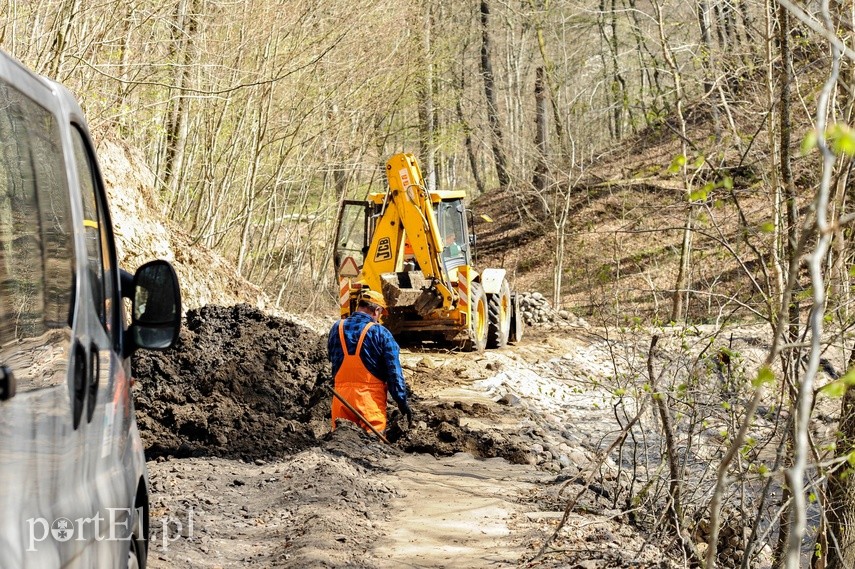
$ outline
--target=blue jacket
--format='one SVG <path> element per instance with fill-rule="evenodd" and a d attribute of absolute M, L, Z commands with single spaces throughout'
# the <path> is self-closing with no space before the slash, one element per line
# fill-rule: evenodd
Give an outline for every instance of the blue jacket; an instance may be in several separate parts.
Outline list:
<path fill-rule="evenodd" d="M 359 358 L 371 374 L 386 383 L 388 392 L 396 403 L 406 403 L 407 399 L 405 383 L 400 363 L 400 348 L 390 331 L 381 325 L 375 325 L 367 332 Z M 356 311 L 344 320 L 344 332 L 348 353 L 354 354 L 360 336 L 365 326 L 374 320 L 368 314 Z M 338 332 L 339 322 L 331 328 L 328 339 L 328 352 L 334 378 L 344 359 Z"/>

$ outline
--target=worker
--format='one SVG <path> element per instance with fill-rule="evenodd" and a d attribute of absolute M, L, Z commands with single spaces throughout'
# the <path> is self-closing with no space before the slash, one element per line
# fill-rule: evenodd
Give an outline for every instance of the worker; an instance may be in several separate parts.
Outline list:
<path fill-rule="evenodd" d="M 445 246 L 443 250 L 442 255 L 447 258 L 456 257 L 461 254 L 461 248 L 457 241 L 457 237 L 456 232 L 452 231 L 445 236 L 444 242 Z"/>
<path fill-rule="evenodd" d="M 367 290 L 360 295 L 355 313 L 333 325 L 328 337 L 328 351 L 334 379 L 335 390 L 377 430 L 382 433 L 386 427 L 386 394 L 387 390 L 403 415 L 407 417 L 408 423 L 412 427 L 413 415 L 407 401 L 406 387 L 399 359 L 400 347 L 388 329 L 377 322 L 386 309 L 385 300 L 380 292 Z M 350 420 L 366 430 L 371 430 L 334 395 L 332 401 L 332 429 L 339 418 Z"/>

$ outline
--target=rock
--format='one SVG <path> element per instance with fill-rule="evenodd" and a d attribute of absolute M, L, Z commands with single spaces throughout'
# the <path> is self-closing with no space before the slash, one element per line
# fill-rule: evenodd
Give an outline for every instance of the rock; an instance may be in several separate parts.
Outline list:
<path fill-rule="evenodd" d="M 521 405 L 521 399 L 515 395 L 507 393 L 496 402 L 502 405 L 517 407 Z"/>
<path fill-rule="evenodd" d="M 572 449 L 568 454 L 568 458 L 572 464 L 583 467 L 590 462 L 585 454 L 581 450 L 577 449 Z"/>
<path fill-rule="evenodd" d="M 422 367 L 429 369 L 436 369 L 436 365 L 433 361 L 433 360 L 428 357 L 423 357 L 418 363 L 419 366 Z"/>
<path fill-rule="evenodd" d="M 532 445 L 531 444 L 530 451 L 533 453 L 537 454 L 541 454 L 545 451 L 542 445 L 536 443 Z"/>

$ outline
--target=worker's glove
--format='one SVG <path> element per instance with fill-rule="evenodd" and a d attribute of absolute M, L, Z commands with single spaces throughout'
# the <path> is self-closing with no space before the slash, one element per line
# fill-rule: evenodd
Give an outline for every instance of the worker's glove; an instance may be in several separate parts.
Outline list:
<path fill-rule="evenodd" d="M 402 415 L 406 416 L 408 421 L 408 427 L 411 428 L 413 424 L 413 413 L 411 409 L 406 401 L 398 403 L 398 408 Z"/>

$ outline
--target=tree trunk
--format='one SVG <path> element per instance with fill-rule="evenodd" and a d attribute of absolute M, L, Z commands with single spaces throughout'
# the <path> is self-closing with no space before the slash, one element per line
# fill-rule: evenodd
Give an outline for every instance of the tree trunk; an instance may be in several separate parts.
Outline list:
<path fill-rule="evenodd" d="M 827 497 L 826 520 L 829 534 L 826 569 L 850 569 L 855 566 L 855 476 L 850 463 L 844 463 L 841 467 L 829 474 L 826 492 Z M 849 386 L 844 394 L 841 409 L 841 419 L 838 425 L 836 456 L 842 457 L 855 452 L 855 387 Z M 855 364 L 855 348 L 850 352 L 849 363 L 850 370 Z"/>
<path fill-rule="evenodd" d="M 826 500 L 825 519 L 827 524 L 826 569 L 846 569 L 855 567 L 855 474 L 849 461 L 829 474 L 826 489 Z M 849 385 L 844 394 L 841 405 L 841 417 L 837 427 L 836 453 L 840 458 L 855 452 L 855 387 Z M 849 309 L 850 285 L 843 256 L 847 255 L 846 248 L 851 251 L 852 233 L 849 229 L 848 233 L 841 231 L 837 234 L 843 250 L 839 252 L 841 289 L 838 293 L 838 304 L 848 321 Z M 855 100 L 850 91 L 855 84 L 855 63 L 845 60 L 841 73 L 841 83 L 848 83 L 849 89 L 837 87 L 845 104 L 844 120 L 850 125 L 855 111 Z M 852 161 L 846 157 L 842 162 L 841 180 L 838 184 L 842 194 L 841 213 L 848 195 L 846 189 L 852 192 L 850 177 Z M 855 368 L 855 346 L 848 359 L 848 370 Z M 855 9 L 850 8 L 850 26 L 855 20 Z M 850 44 L 853 37 L 850 33 Z M 842 20 L 843 14 L 838 17 Z"/>
<path fill-rule="evenodd" d="M 687 200 L 691 202 L 691 185 L 687 171 L 688 136 L 684 110 L 684 96 L 681 72 L 672 52 L 666 36 L 664 19 L 661 5 L 658 0 L 654 0 L 654 4 L 661 47 L 663 52 L 663 56 L 673 75 L 676 101 L 676 114 L 679 122 L 682 154 L 684 159 L 681 169 Z M 681 320 L 683 316 L 683 294 L 687 288 L 686 280 L 689 272 L 691 253 L 691 236 L 694 205 L 689 203 L 687 218 L 683 232 L 678 273 L 674 288 L 670 320 L 675 322 Z"/>
<path fill-rule="evenodd" d="M 459 90 L 456 99 L 456 112 L 464 137 L 464 145 L 472 174 L 478 195 L 484 194 L 485 188 L 481 177 L 472 137 L 472 131 L 471 127 L 466 119 L 463 111 L 462 102 L 464 92 L 466 69 L 462 64 L 459 77 Z"/>
<path fill-rule="evenodd" d="M 690 203 L 687 215 L 680 252 L 680 260 L 678 268 L 678 274 L 676 279 L 675 288 L 672 299 L 672 310 L 670 316 L 670 321 L 677 322 L 682 319 L 684 312 L 683 296 L 686 291 L 688 274 L 690 266 L 691 243 L 691 239 L 693 212 L 693 207 Z"/>
<path fill-rule="evenodd" d="M 422 67 L 420 78 L 418 83 L 419 99 L 418 111 L 419 117 L 420 147 L 420 158 L 425 168 L 425 181 L 429 191 L 434 191 L 437 187 L 436 147 L 434 142 L 435 130 L 435 114 L 433 96 L 433 70 L 431 50 L 432 46 L 432 19 L 430 3 L 425 3 L 421 6 L 424 11 L 422 24 L 419 26 L 420 40 L 419 52 L 421 53 Z"/>
<path fill-rule="evenodd" d="M 792 57 L 789 46 L 789 15 L 786 9 L 779 5 L 778 10 L 778 43 L 781 56 L 780 74 L 778 82 L 781 86 L 779 98 L 779 127 L 780 175 L 786 214 L 786 229 L 784 253 L 786 262 L 791 264 L 797 254 L 797 222 L 798 218 L 795 189 L 792 176 L 790 148 L 791 140 L 791 95 L 790 90 Z M 773 552 L 773 558 L 783 564 L 788 546 L 787 539 L 792 527 L 792 490 L 789 486 L 789 481 L 785 478 L 782 494 L 782 508 L 779 533 Z M 791 342 L 796 342 L 799 337 L 799 302 L 794 299 L 790 302 L 789 307 L 787 339 Z M 784 467 L 790 468 L 793 462 L 792 453 L 794 443 L 790 442 L 786 451 Z M 789 367 L 794 381 L 799 368 L 797 359 L 791 358 Z M 788 430 L 787 437 L 793 439 L 795 426 Z"/>
<path fill-rule="evenodd" d="M 51 78 L 62 81 L 61 73 L 60 74 L 65 56 L 65 51 L 73 20 L 80 10 L 80 0 L 68 0 L 67 5 L 67 9 L 63 10 L 62 22 L 58 27 L 56 31 L 51 50 L 51 61 L 49 67 L 49 74 Z"/>
<path fill-rule="evenodd" d="M 542 22 L 538 19 L 535 24 L 535 31 L 539 49 L 544 66 L 545 78 L 545 84 L 549 91 L 558 148 L 561 155 L 561 162 L 563 163 L 571 158 L 571 153 L 563 123 L 562 116 L 558 103 L 558 83 L 555 77 L 555 66 L 547 52 Z M 549 10 L 549 1 L 546 0 L 540 10 L 545 13 Z M 534 8 L 534 2 L 530 3 Z"/>
<path fill-rule="evenodd" d="M 492 57 L 492 52 L 489 30 L 489 20 L 490 10 L 488 0 L 480 0 L 480 16 L 482 29 L 481 68 L 488 113 L 488 120 L 492 134 L 492 147 L 496 168 L 499 186 L 503 188 L 509 186 L 510 180 L 507 168 L 507 162 L 503 147 L 503 133 L 500 123 L 496 101 L 494 78 L 491 61 Z"/>
<path fill-rule="evenodd" d="M 534 171 L 533 184 L 536 190 L 541 191 L 545 189 L 546 185 L 547 163 L 546 164 L 547 148 L 546 105 L 544 82 L 544 68 L 539 66 L 536 70 L 535 91 L 535 146 L 537 150 L 536 163 Z"/>
<path fill-rule="evenodd" d="M 188 132 L 187 127 L 189 120 L 189 99 L 183 95 L 189 83 L 190 72 L 194 58 L 193 51 L 193 42 L 197 25 L 196 0 L 179 0 L 176 7 L 173 40 L 176 45 L 176 69 L 174 89 L 176 94 L 167 114 L 164 155 L 160 169 L 163 186 L 171 196 L 179 189 L 180 173 L 183 167 L 184 152 Z"/>

